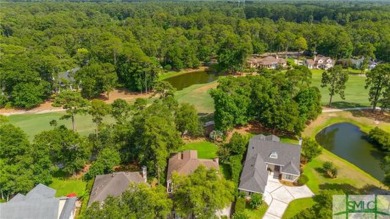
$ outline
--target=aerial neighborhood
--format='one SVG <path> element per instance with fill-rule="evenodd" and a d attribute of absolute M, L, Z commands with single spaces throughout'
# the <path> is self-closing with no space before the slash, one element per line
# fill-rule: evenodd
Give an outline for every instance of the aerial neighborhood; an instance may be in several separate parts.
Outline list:
<path fill-rule="evenodd" d="M 260 219 L 390 218 L 390 21 L 390 1 L 257 0 L 253 1 L 77 1 L 27 1 L 3 0 L 0 9 L 0 219 Z"/>

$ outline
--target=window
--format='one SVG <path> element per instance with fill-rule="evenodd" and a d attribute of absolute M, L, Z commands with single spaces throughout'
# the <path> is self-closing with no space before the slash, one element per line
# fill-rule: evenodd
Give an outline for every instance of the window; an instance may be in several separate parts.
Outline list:
<path fill-rule="evenodd" d="M 269 157 L 273 159 L 277 159 L 278 157 L 278 156 L 277 152 L 272 152 Z"/>
<path fill-rule="evenodd" d="M 285 173 L 284 178 L 288 180 L 293 180 L 294 178 L 294 176 L 286 174 Z"/>

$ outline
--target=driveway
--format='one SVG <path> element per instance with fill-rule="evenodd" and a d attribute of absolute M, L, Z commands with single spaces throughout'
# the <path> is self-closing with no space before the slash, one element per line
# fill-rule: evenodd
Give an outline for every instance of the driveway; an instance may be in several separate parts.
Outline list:
<path fill-rule="evenodd" d="M 280 183 L 279 180 L 275 179 L 271 176 L 269 176 L 265 190 L 264 197 L 265 201 L 269 206 L 263 218 L 264 219 L 281 219 L 287 207 L 290 202 L 296 199 L 310 197 L 314 196 L 314 194 L 306 185 L 297 187 L 286 186 Z"/>

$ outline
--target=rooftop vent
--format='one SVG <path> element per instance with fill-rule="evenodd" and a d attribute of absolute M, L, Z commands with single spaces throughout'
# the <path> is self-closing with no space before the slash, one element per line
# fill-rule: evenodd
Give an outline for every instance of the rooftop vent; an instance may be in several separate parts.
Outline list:
<path fill-rule="evenodd" d="M 277 159 L 278 157 L 278 156 L 277 152 L 272 152 L 269 157 L 273 159 Z"/>

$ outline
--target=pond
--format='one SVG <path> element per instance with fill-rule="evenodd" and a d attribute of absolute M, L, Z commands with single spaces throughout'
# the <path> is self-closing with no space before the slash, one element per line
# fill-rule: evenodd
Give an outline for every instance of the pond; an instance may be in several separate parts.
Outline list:
<path fill-rule="evenodd" d="M 171 83 L 173 87 L 174 87 L 178 90 L 181 90 L 192 85 L 197 84 L 202 84 L 211 82 L 217 80 L 218 76 L 218 75 L 212 73 L 208 73 L 203 71 L 198 71 L 200 72 L 195 72 L 187 73 L 172 77 L 166 79 L 163 81 L 167 81 Z"/>
<path fill-rule="evenodd" d="M 352 124 L 348 123 L 339 123 L 330 126 L 324 129 L 316 135 L 316 139 L 319 144 L 328 150 L 340 157 L 350 162 L 379 180 L 384 180 L 384 173 L 380 165 L 380 161 L 383 157 L 383 154 L 379 150 L 366 140 L 366 134 L 361 131 L 358 127 Z"/>

